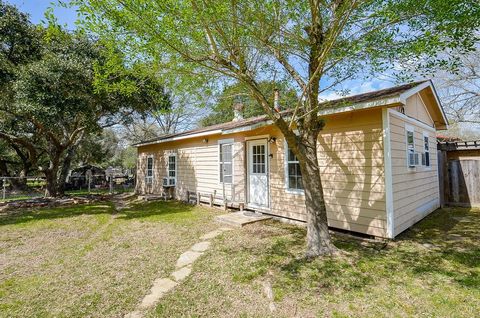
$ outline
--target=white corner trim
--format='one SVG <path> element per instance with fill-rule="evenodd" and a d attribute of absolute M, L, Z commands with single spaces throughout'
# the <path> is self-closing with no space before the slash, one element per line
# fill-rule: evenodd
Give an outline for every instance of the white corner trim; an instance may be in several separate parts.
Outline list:
<path fill-rule="evenodd" d="M 384 155 L 385 177 L 385 193 L 386 203 L 387 225 L 387 237 L 394 238 L 394 218 L 393 195 L 393 183 L 392 168 L 391 147 L 390 124 L 389 114 L 388 108 L 383 108 L 382 111 L 383 136 L 384 144 Z"/>

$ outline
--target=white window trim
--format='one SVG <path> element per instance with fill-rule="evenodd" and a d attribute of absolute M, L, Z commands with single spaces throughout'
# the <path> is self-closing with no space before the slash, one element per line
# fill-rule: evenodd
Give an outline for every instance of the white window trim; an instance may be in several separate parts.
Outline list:
<path fill-rule="evenodd" d="M 175 186 L 177 185 L 178 167 L 178 160 L 177 153 L 169 153 L 167 157 L 167 169 L 166 175 L 168 180 L 169 180 L 173 177 L 170 177 L 170 169 L 169 165 L 170 161 L 170 157 L 174 157 L 175 159 L 175 177 L 173 178 L 175 181 Z"/>
<path fill-rule="evenodd" d="M 423 153 L 425 153 L 425 137 L 429 138 L 428 139 L 429 145 L 429 166 L 423 165 L 424 170 L 431 170 L 432 168 L 431 160 L 431 156 L 432 152 L 431 151 L 430 140 L 430 136 L 428 132 L 427 131 L 423 131 L 422 138 Z"/>
<path fill-rule="evenodd" d="M 232 162 L 231 160 L 232 168 L 232 182 L 230 183 L 224 183 L 227 185 L 234 184 L 235 169 L 234 168 L 234 159 L 235 147 L 234 140 L 235 139 L 232 138 L 228 139 L 224 139 L 218 140 L 218 144 L 217 167 L 218 176 L 217 181 L 218 179 L 219 184 L 223 184 L 223 180 L 221 180 L 220 166 L 221 162 L 220 159 L 221 147 L 224 145 L 230 144 L 232 147 Z"/>
<path fill-rule="evenodd" d="M 155 172 L 155 160 L 153 155 L 148 155 L 146 158 L 146 162 L 145 179 L 145 184 L 150 185 L 154 184 L 153 183 Z M 150 178 L 148 175 L 148 171 L 149 171 L 148 167 L 148 163 L 149 159 L 152 159 L 152 175 Z M 151 181 L 148 181 L 149 180 Z"/>
<path fill-rule="evenodd" d="M 284 165 L 285 177 L 284 182 L 285 180 L 285 186 L 284 186 L 286 194 L 287 193 L 293 194 L 304 195 L 305 193 L 305 191 L 301 189 L 295 189 L 289 188 L 289 183 L 288 176 L 289 178 L 288 171 L 288 162 L 289 164 L 288 157 L 288 150 L 289 150 L 287 141 L 285 139 L 284 144 Z"/>
<path fill-rule="evenodd" d="M 406 157 L 406 164 L 407 168 L 411 171 L 416 171 L 416 167 L 411 167 L 409 164 L 409 151 L 408 136 L 408 132 L 412 132 L 413 134 L 413 148 L 414 152 L 416 152 L 415 135 L 415 130 L 414 126 L 406 124 L 405 125 L 405 137 Z"/>

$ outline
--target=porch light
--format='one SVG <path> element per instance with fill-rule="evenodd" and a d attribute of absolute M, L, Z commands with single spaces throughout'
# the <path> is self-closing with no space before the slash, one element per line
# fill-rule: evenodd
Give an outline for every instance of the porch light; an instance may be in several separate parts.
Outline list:
<path fill-rule="evenodd" d="M 208 139 L 206 138 L 205 138 L 201 141 L 204 143 L 208 143 Z"/>
<path fill-rule="evenodd" d="M 268 140 L 269 143 L 274 144 L 276 141 L 276 137 L 270 137 Z"/>

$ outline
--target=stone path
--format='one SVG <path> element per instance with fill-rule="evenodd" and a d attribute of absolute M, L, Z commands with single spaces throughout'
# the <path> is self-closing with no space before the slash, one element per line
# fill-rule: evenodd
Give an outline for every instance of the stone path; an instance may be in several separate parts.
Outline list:
<path fill-rule="evenodd" d="M 158 278 L 154 281 L 149 294 L 144 297 L 138 306 L 136 310 L 124 316 L 124 318 L 142 318 L 147 309 L 151 308 L 168 292 L 189 276 L 192 270 L 192 264 L 210 248 L 211 242 L 208 241 L 227 231 L 232 229 L 227 227 L 223 227 L 210 232 L 200 237 L 201 241 L 195 244 L 187 251 L 180 255 L 176 263 L 176 270 L 167 278 Z"/>

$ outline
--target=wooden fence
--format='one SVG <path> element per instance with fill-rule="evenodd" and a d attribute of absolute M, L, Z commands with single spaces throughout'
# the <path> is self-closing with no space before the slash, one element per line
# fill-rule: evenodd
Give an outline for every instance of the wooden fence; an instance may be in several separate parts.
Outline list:
<path fill-rule="evenodd" d="M 449 152 L 457 152 L 464 149 L 452 148 L 452 143 L 446 144 L 439 144 L 438 151 L 439 176 L 441 201 L 442 205 L 467 206 L 480 206 L 480 159 L 480 147 L 480 143 L 475 142 L 475 146 L 468 149 L 471 152 L 478 152 L 478 156 L 451 156 Z"/>

